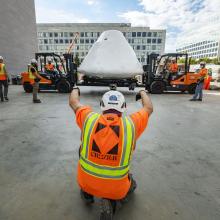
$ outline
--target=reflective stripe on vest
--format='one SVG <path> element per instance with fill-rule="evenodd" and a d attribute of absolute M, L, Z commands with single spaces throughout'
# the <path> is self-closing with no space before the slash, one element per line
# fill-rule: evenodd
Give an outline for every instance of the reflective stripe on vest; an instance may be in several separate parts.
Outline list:
<path fill-rule="evenodd" d="M 32 68 L 34 68 L 35 72 L 37 72 L 36 68 L 32 66 L 30 66 L 29 69 L 29 78 L 31 79 L 35 79 L 36 77 L 32 74 L 31 69 Z"/>
<path fill-rule="evenodd" d="M 7 79 L 5 71 L 5 64 L 1 63 L 0 66 L 0 79 L 2 80 L 6 80 Z"/>
<path fill-rule="evenodd" d="M 132 151 L 132 150 L 135 144 L 135 129 L 134 125 L 132 121 L 129 117 L 122 117 L 122 129 L 123 133 L 122 148 L 122 152 L 120 164 L 119 166 L 109 166 L 99 165 L 91 161 L 89 161 L 88 156 L 90 140 L 93 129 L 95 127 L 95 123 L 98 121 L 99 115 L 99 114 L 94 113 L 90 113 L 87 117 L 83 128 L 82 139 L 82 147 L 80 155 L 80 164 L 83 170 L 93 176 L 102 178 L 113 179 L 118 179 L 122 178 L 126 176 L 129 170 L 130 159 Z"/>

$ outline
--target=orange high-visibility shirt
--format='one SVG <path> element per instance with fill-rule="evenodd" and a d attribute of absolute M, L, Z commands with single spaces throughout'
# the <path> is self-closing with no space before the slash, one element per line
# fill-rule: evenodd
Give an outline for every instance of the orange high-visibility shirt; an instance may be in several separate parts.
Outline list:
<path fill-rule="evenodd" d="M 128 178 L 128 175 L 121 179 L 109 179 L 99 178 L 85 172 L 78 162 L 78 169 L 77 180 L 80 187 L 84 191 L 88 193 L 97 197 L 103 198 L 107 198 L 115 200 L 121 199 L 125 197 L 129 190 L 131 184 Z M 116 114 L 105 114 L 100 117 L 96 126 L 98 126 L 101 124 L 101 132 L 100 129 L 97 133 L 97 127 L 94 130 L 91 137 L 96 143 L 98 147 L 101 152 L 108 152 L 114 149 L 116 145 L 116 143 L 119 147 L 123 137 L 122 138 L 121 118 Z M 135 125 L 136 135 L 136 139 L 138 139 L 147 126 L 148 120 L 148 114 L 143 108 L 137 112 L 130 115 L 130 117 Z M 76 121 L 80 129 L 82 130 L 86 116 L 93 110 L 88 106 L 83 106 L 76 111 Z M 106 159 L 97 158 L 96 162 L 98 165 L 102 165 L 106 163 Z M 118 161 L 109 161 L 109 166 L 115 166 Z M 120 146 L 117 153 L 119 154 L 121 153 Z M 115 127 L 117 129 L 111 129 Z"/>
<path fill-rule="evenodd" d="M 53 71 L 55 68 L 56 67 L 52 64 L 46 64 L 45 67 L 46 71 L 47 70 Z"/>
<path fill-rule="evenodd" d="M 208 74 L 208 69 L 206 68 L 201 68 L 199 71 L 200 76 L 202 77 L 206 77 Z"/>
<path fill-rule="evenodd" d="M 171 63 L 169 68 L 170 72 L 174 73 L 178 72 L 178 67 L 177 63 Z"/>

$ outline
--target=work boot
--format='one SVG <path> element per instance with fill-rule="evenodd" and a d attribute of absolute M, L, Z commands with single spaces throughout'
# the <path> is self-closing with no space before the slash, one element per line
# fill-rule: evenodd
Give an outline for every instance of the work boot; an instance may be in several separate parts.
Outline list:
<path fill-rule="evenodd" d="M 41 100 L 39 99 L 35 99 L 37 100 L 33 100 L 33 103 L 41 103 Z"/>
<path fill-rule="evenodd" d="M 100 204 L 100 220 L 112 220 L 113 218 L 113 209 L 112 205 L 111 200 L 107 199 L 101 199 Z"/>
<path fill-rule="evenodd" d="M 86 204 L 90 204 L 94 203 L 94 197 L 91 195 L 87 193 L 82 190 L 80 190 L 80 194 L 82 199 Z"/>
<path fill-rule="evenodd" d="M 200 98 L 196 101 L 202 101 L 202 99 Z"/>
<path fill-rule="evenodd" d="M 9 101 L 8 97 L 4 97 L 5 101 Z"/>
<path fill-rule="evenodd" d="M 193 98 L 188 101 L 197 101 L 197 100 Z"/>

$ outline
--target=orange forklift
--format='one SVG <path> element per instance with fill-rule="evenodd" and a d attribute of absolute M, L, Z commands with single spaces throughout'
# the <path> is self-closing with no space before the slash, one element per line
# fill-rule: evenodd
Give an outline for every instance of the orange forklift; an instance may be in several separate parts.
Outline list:
<path fill-rule="evenodd" d="M 161 56 L 158 54 L 151 53 L 153 54 L 148 55 L 148 61 L 146 66 L 144 66 L 145 73 L 144 76 L 145 87 L 150 93 L 157 94 L 161 94 L 165 91 L 178 91 L 182 92 L 182 93 L 186 91 L 191 94 L 194 94 L 198 80 L 200 79 L 200 74 L 194 72 L 190 72 L 190 62 L 191 58 L 188 57 L 188 54 L 176 53 L 168 53 Z M 175 59 L 178 66 L 178 70 L 176 74 L 172 74 L 169 70 L 169 66 L 170 62 Z"/>
<path fill-rule="evenodd" d="M 74 85 L 76 75 L 77 71 L 77 66 L 74 64 L 73 59 L 73 55 L 68 53 L 69 54 L 63 54 L 64 59 L 60 56 L 54 53 L 35 53 L 35 58 L 38 62 L 38 70 L 39 74 L 41 77 L 41 79 L 39 83 L 39 89 L 40 91 L 51 90 L 58 90 L 58 92 L 63 93 L 67 93 L 71 91 L 71 89 Z M 29 67 L 31 66 L 28 66 L 28 71 L 21 74 L 22 75 L 22 79 L 21 81 L 25 92 L 30 93 L 33 91 L 33 86 L 34 80 L 29 78 Z M 54 70 L 49 70 L 45 68 L 46 64 L 48 60 L 53 60 L 55 64 L 54 66 L 55 66 Z"/>

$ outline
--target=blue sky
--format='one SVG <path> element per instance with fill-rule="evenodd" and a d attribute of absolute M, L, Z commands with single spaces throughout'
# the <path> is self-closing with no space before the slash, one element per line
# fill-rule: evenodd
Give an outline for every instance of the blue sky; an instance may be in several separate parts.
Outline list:
<path fill-rule="evenodd" d="M 167 31 L 166 51 L 175 51 L 178 43 L 187 40 L 189 42 L 200 37 L 207 38 L 214 32 L 213 30 L 220 29 L 220 0 L 35 0 L 37 21 L 39 23 L 58 23 L 67 22 L 71 23 L 78 22 L 130 22 L 134 26 L 148 26 L 151 28 L 158 28 L 166 29 Z"/>

